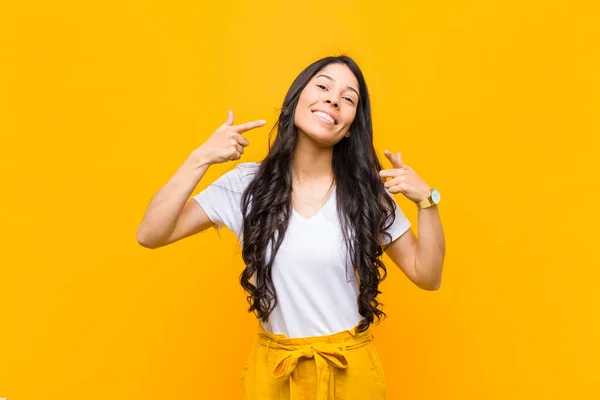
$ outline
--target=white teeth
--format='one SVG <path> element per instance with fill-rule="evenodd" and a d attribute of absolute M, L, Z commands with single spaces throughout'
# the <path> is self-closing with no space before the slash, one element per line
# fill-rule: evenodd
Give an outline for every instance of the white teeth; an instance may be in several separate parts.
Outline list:
<path fill-rule="evenodd" d="M 323 112 L 317 111 L 315 111 L 314 114 L 315 114 L 322 117 L 326 119 L 332 123 L 335 123 L 332 117 L 327 114 Z"/>

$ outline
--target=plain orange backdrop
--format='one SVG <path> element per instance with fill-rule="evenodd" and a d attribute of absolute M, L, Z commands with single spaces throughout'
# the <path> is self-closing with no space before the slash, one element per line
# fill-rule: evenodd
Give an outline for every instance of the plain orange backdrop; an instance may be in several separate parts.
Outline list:
<path fill-rule="evenodd" d="M 600 102 L 600 12 L 593 1 L 345 1 L 63 1 L 31 1 L 4 3 L 0 8 L 0 224 L 0 396 L 11 400 L 240 399 L 239 376 L 257 328 L 237 279 L 243 266 L 235 237 L 225 229 L 220 236 L 213 229 L 156 251 L 143 248 L 136 243 L 136 230 L 151 197 L 172 175 L 188 154 L 210 136 L 233 108 L 237 122 L 266 118 L 268 127 L 247 133 L 251 143 L 241 161 L 259 161 L 266 154 L 268 129 L 272 126 L 288 86 L 304 67 L 321 56 L 344 53 L 354 57 L 365 72 L 372 99 L 376 146 L 385 165 L 384 149 L 402 153 L 403 159 L 429 184 L 441 190 L 440 208 L 447 244 L 443 284 L 438 292 L 421 291 L 388 261 L 388 279 L 382 284 L 384 309 L 389 317 L 374 328 L 392 399 L 600 399 L 599 266 L 597 254 Z M 231 163 L 212 166 L 195 193 L 235 165 Z M 407 198 L 396 197 L 417 233 L 417 210 Z"/>

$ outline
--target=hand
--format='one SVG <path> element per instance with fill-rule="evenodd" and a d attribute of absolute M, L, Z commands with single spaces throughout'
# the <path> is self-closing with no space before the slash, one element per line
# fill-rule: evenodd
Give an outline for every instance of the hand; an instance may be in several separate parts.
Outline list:
<path fill-rule="evenodd" d="M 233 111 L 228 110 L 228 119 L 198 148 L 194 152 L 197 158 L 201 164 L 216 164 L 240 159 L 245 147 L 249 145 L 248 139 L 241 135 L 249 130 L 264 126 L 267 121 L 261 120 L 245 123 L 238 125 L 233 125 L 234 120 Z"/>
<path fill-rule="evenodd" d="M 403 163 L 400 152 L 394 155 L 386 149 L 384 153 L 392 164 L 393 169 L 380 170 L 379 175 L 385 187 L 391 194 L 401 193 L 413 202 L 418 202 L 424 200 L 430 196 L 431 189 L 416 173 L 412 168 Z M 385 179 L 392 178 L 389 180 Z"/>

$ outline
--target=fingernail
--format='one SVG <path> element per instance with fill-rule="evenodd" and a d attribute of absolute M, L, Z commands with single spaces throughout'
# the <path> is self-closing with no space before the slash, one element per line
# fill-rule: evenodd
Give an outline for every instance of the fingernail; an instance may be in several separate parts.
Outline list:
<path fill-rule="evenodd" d="M 263 120 L 258 121 L 262 124 L 266 124 L 266 122 L 267 121 Z"/>

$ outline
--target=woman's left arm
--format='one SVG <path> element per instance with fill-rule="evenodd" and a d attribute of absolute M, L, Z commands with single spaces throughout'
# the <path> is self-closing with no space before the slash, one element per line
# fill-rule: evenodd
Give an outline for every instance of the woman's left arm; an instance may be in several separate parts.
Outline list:
<path fill-rule="evenodd" d="M 441 285 L 443 264 L 445 255 L 445 240 L 439 213 L 438 204 L 428 208 L 419 210 L 418 213 L 418 242 L 415 262 L 417 274 L 423 281 L 428 283 L 433 290 L 437 290 Z M 424 198 L 429 196 L 429 192 Z"/>
<path fill-rule="evenodd" d="M 441 284 L 443 264 L 445 256 L 445 239 L 440 217 L 438 205 L 434 205 L 418 211 L 418 239 L 410 229 L 387 247 L 386 253 L 397 266 L 401 268 L 411 281 L 421 288 L 427 290 L 438 290 Z M 380 171 L 380 176 L 385 186 L 392 194 L 401 193 L 412 201 L 416 203 L 429 197 L 432 189 L 416 174 L 413 169 L 403 163 L 399 152 L 396 156 L 386 150 L 385 154 L 392 163 L 393 169 Z"/>

